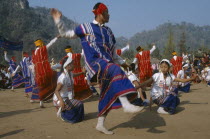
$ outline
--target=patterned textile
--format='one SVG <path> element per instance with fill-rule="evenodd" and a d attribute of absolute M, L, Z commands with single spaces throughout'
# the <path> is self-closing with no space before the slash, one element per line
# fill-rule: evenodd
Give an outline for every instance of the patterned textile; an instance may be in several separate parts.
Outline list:
<path fill-rule="evenodd" d="M 88 77 L 92 82 L 95 76 L 97 80 L 101 87 L 101 97 L 99 103 L 99 112 L 98 116 L 106 113 L 110 110 L 114 108 L 121 107 L 121 104 L 115 105 L 118 101 L 118 97 L 124 95 L 136 93 L 135 89 L 118 65 L 112 63 L 117 62 L 120 64 L 124 63 L 116 53 L 115 45 L 116 41 L 114 35 L 109 27 L 103 25 L 99 25 L 94 19 L 93 23 L 85 23 L 78 26 L 75 30 L 75 35 L 81 39 L 81 44 L 84 51 L 84 55 L 85 67 L 88 73 Z M 61 21 L 58 25 L 59 30 L 62 34 L 63 25 Z"/>
<path fill-rule="evenodd" d="M 178 90 L 186 93 L 187 93 L 191 90 L 190 89 L 191 84 L 189 82 L 188 84 L 182 87 L 181 85 L 178 89 L 180 89 Z"/>
<path fill-rule="evenodd" d="M 179 56 L 178 55 L 176 61 L 173 57 L 170 61 L 172 63 L 173 67 L 173 73 L 176 77 L 177 75 L 177 74 L 181 69 L 182 71 L 182 64 L 183 58 Z"/>
<path fill-rule="evenodd" d="M 136 54 L 136 58 L 138 59 L 138 69 L 140 73 L 139 72 L 140 83 L 144 82 L 145 81 L 151 77 L 152 77 L 152 73 L 153 71 L 151 66 L 150 57 L 150 51 L 143 51 L 141 56 L 138 52 L 137 56 Z"/>
<path fill-rule="evenodd" d="M 19 87 L 20 85 L 24 84 L 24 78 L 20 75 L 18 74 L 20 73 L 16 73 L 12 78 L 12 86 L 15 88 Z M 15 71 L 16 67 L 17 67 L 15 62 L 12 60 L 9 61 L 10 69 L 10 74 L 11 74 Z"/>
<path fill-rule="evenodd" d="M 33 89 L 33 88 L 29 81 L 29 78 L 25 78 L 25 93 L 31 93 Z"/>
<path fill-rule="evenodd" d="M 65 100 L 64 98 L 65 108 L 64 108 L 65 110 L 61 112 L 61 118 L 65 121 L 70 123 L 74 123 L 81 122 L 84 118 L 84 106 L 82 102 L 78 100 L 74 99 L 70 99 L 66 98 Z"/>
<path fill-rule="evenodd" d="M 32 93 L 31 100 L 40 100 L 39 93 L 39 89 L 36 84 L 34 85 L 33 86 Z"/>
<path fill-rule="evenodd" d="M 121 49 L 117 49 L 117 53 L 120 57 L 122 53 Z"/>
<path fill-rule="evenodd" d="M 24 57 L 22 61 L 21 60 L 20 65 L 22 69 L 22 73 L 25 80 L 25 93 L 29 93 L 32 92 L 33 87 L 32 86 L 31 78 L 32 74 L 31 70 L 29 68 L 30 63 L 31 65 L 30 61 L 31 63 L 31 57 Z"/>
<path fill-rule="evenodd" d="M 103 71 L 101 71 L 102 73 L 99 79 L 100 81 L 100 85 L 101 91 L 100 95 L 99 106 L 98 105 L 99 112 L 98 116 L 100 116 L 106 113 L 112 109 L 116 109 L 120 107 L 121 107 L 121 103 L 119 102 L 118 97 L 124 95 L 128 95 L 128 98 L 132 101 L 133 100 L 137 97 L 137 93 L 135 88 L 133 86 L 130 81 L 125 74 L 118 65 L 112 63 L 108 63 L 106 67 L 101 69 Z M 128 93 L 129 94 L 131 95 L 129 97 Z M 135 94 L 130 94 L 133 93 Z"/>
<path fill-rule="evenodd" d="M 56 87 L 57 73 L 51 69 L 50 63 L 48 61 L 48 55 L 47 51 L 46 46 L 43 46 L 36 50 L 37 51 L 33 54 L 32 61 L 33 62 L 35 66 L 34 65 L 35 71 L 35 82 L 36 82 L 39 89 L 39 94 L 40 100 L 46 100 L 50 99 L 53 95 L 53 93 Z"/>
<path fill-rule="evenodd" d="M 88 85 L 85 81 L 84 79 L 85 77 L 83 73 L 82 75 L 80 75 L 76 77 L 74 77 L 74 96 L 75 94 L 74 98 L 78 100 L 82 100 L 81 101 L 86 99 L 92 96 L 92 93 Z M 81 54 L 79 53 L 75 53 L 72 56 L 73 61 L 74 59 L 74 71 L 73 69 L 72 73 L 77 73 L 82 72 L 82 70 L 80 62 L 81 58 Z"/>

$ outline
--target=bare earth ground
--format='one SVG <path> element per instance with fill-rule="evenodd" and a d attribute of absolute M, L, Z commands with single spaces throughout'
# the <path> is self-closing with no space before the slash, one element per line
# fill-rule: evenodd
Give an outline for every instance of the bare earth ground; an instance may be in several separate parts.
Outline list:
<path fill-rule="evenodd" d="M 85 121 L 76 124 L 72 124 L 61 121 L 60 119 L 56 117 L 56 111 L 52 103 L 45 103 L 46 108 L 43 109 L 39 108 L 39 103 L 30 103 L 28 98 L 25 98 L 23 93 L 24 89 L 18 89 L 13 92 L 9 90 L 4 91 L 0 91 L 0 138 L 11 139 L 87 139 L 110 138 L 123 139 L 155 139 L 159 138 L 164 139 L 210 139 L 210 109 L 209 105 L 210 101 L 210 88 L 203 84 L 194 84 L 191 91 L 189 94 L 184 93 L 180 94 L 181 103 L 177 109 L 177 113 L 174 115 L 161 115 L 156 112 L 157 108 L 154 104 L 152 107 L 152 111 L 149 111 L 149 108 L 145 108 L 143 111 L 136 114 L 128 114 L 123 112 L 122 109 L 112 110 L 109 114 L 106 121 L 106 127 L 116 133 L 113 135 L 105 135 L 95 130 L 95 126 L 97 122 L 97 111 L 98 97 L 93 97 L 84 103 L 85 107 Z"/>

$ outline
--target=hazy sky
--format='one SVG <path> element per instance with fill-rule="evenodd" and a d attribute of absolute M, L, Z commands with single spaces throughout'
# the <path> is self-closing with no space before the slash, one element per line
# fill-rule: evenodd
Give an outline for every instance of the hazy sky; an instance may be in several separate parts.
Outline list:
<path fill-rule="evenodd" d="M 102 2 L 108 6 L 110 15 L 110 21 L 107 25 L 111 28 L 114 33 L 116 37 L 122 36 L 129 37 L 133 36 L 135 33 L 144 31 L 145 30 L 155 29 L 159 25 L 169 21 L 172 23 L 179 23 L 183 21 L 195 24 L 201 26 L 206 25 L 210 25 L 210 0 L 99 0 L 40 0 L 28 0 L 31 7 L 35 7 L 37 6 L 51 8 L 57 8 L 67 17 L 71 19 L 75 20 L 79 23 L 88 22 L 92 22 L 94 18 L 92 11 L 93 6 L 98 2 Z"/>

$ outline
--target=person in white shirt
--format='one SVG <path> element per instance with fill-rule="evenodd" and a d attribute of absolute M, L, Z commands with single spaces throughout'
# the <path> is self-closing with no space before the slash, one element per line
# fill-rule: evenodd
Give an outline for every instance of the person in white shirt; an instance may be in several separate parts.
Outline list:
<path fill-rule="evenodd" d="M 140 85 L 140 81 L 135 74 L 135 65 L 136 64 L 132 63 L 127 71 L 126 74 L 128 77 L 128 78 L 134 86 L 135 87 Z M 133 102 L 134 105 L 143 106 L 148 106 L 150 102 L 149 101 L 147 98 L 146 93 L 142 93 L 142 89 L 140 88 L 137 89 L 138 94 L 138 98 Z"/>
<path fill-rule="evenodd" d="M 72 58 L 72 54 L 70 53 L 68 53 L 68 57 L 64 58 L 62 63 L 62 72 L 58 79 L 57 84 L 57 86 L 55 90 L 55 93 L 53 97 L 54 107 L 55 105 L 58 109 L 57 116 L 58 116 L 63 120 L 72 123 L 74 123 L 82 121 L 84 118 L 84 107 L 82 102 L 78 100 L 74 99 L 74 83 L 73 77 L 80 76 L 78 75 L 84 74 L 84 71 L 80 73 L 72 73 L 72 72 L 74 68 L 74 64 Z"/>
<path fill-rule="evenodd" d="M 177 75 L 177 78 L 182 79 L 186 79 L 191 77 L 187 76 L 186 71 L 189 67 L 189 64 L 185 63 L 184 63 L 182 67 L 182 70 L 179 71 Z M 179 89 L 178 87 L 179 91 L 187 93 L 190 91 L 190 86 L 191 86 L 190 82 L 185 82 L 187 83 L 179 83 Z"/>
<path fill-rule="evenodd" d="M 152 98 L 153 102 L 159 106 L 157 112 L 161 114 L 174 114 L 177 107 L 180 101 L 175 92 L 174 91 L 176 90 L 174 90 L 176 86 L 172 83 L 177 82 L 188 82 L 193 80 L 196 78 L 185 79 L 181 79 L 177 78 L 176 79 L 174 75 L 169 73 L 169 71 L 171 64 L 168 59 L 163 59 L 160 63 L 160 72 L 155 74 L 148 80 L 141 84 L 141 86 L 144 86 L 148 84 L 153 83 L 152 89 L 151 90 L 150 95 Z"/>
<path fill-rule="evenodd" d="M 210 87 L 210 66 L 209 68 L 207 64 L 206 63 L 206 67 L 204 71 L 204 74 L 206 74 L 205 79 L 207 83 L 207 86 Z"/>

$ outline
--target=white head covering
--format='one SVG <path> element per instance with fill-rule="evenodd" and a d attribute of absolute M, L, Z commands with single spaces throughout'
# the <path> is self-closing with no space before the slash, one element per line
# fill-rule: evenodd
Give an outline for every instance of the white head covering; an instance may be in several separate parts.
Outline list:
<path fill-rule="evenodd" d="M 170 67 L 172 65 L 168 59 L 162 59 L 160 63 L 162 63 L 164 61 L 168 63 Z"/>
<path fill-rule="evenodd" d="M 65 71 L 65 67 L 72 62 L 72 53 L 68 53 L 67 55 L 68 57 L 67 61 L 64 63 L 63 68 Z"/>
<path fill-rule="evenodd" d="M 187 67 L 189 67 L 188 63 L 185 63 L 182 67 L 182 68 Z"/>

